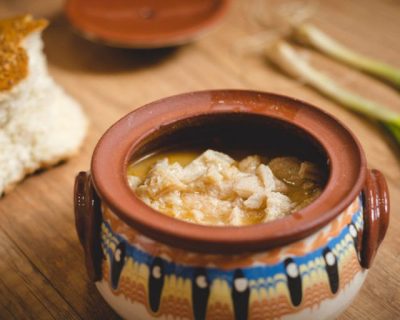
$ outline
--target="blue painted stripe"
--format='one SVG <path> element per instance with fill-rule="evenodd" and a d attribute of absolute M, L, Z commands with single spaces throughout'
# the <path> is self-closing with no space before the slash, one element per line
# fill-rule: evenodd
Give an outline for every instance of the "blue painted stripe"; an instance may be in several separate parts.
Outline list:
<path fill-rule="evenodd" d="M 105 241 L 112 241 L 115 245 L 122 241 L 126 243 L 126 256 L 132 259 L 136 262 L 150 266 L 155 257 L 129 244 L 127 240 L 118 234 L 114 233 L 109 224 L 103 220 L 103 226 L 107 231 L 102 230 L 103 249 L 111 261 L 113 250 L 109 247 L 105 247 Z M 248 280 L 256 280 L 264 278 L 271 278 L 278 274 L 285 274 L 285 270 L 283 261 L 273 265 L 253 266 L 241 269 Z M 191 266 L 178 264 L 162 259 L 164 266 L 165 274 L 168 275 L 174 274 L 178 277 L 186 279 L 190 279 L 194 277 L 195 266 Z M 339 248 L 339 244 L 349 233 L 349 228 L 345 227 L 337 237 L 330 239 L 327 246 L 333 250 L 334 248 L 338 253 L 338 259 L 340 260 L 348 250 L 353 248 L 354 243 L 351 237 L 345 243 L 344 248 Z M 207 269 L 207 275 L 210 282 L 218 278 L 227 281 L 230 286 L 232 285 L 234 270 L 223 270 L 213 267 Z M 306 265 L 311 261 L 315 261 L 322 257 L 322 252 L 325 247 L 323 247 L 301 256 L 292 256 L 292 258 L 298 266 L 302 265 Z M 360 204 L 360 210 L 353 216 L 352 221 L 355 225 L 357 222 L 362 225 L 362 207 L 361 198 L 359 198 Z M 324 269 L 324 265 L 318 265 L 311 268 L 307 267 L 307 271 L 302 271 L 301 275 L 307 275 L 319 269 Z M 287 282 L 281 279 L 273 279 L 272 283 L 265 281 L 261 286 L 266 288 L 275 286 L 278 282 Z"/>

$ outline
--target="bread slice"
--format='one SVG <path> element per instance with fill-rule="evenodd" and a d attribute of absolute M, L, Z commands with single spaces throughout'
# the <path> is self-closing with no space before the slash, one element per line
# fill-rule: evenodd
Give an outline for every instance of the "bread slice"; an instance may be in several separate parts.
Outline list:
<path fill-rule="evenodd" d="M 45 20 L 34 20 L 30 15 L 0 21 L 0 196 L 9 191 L 28 174 L 42 168 L 48 167 L 68 158 L 77 152 L 86 134 L 87 128 L 87 120 L 79 104 L 62 90 L 49 75 L 47 69 L 46 59 L 42 51 L 43 43 L 41 39 L 41 32 L 47 24 Z"/>

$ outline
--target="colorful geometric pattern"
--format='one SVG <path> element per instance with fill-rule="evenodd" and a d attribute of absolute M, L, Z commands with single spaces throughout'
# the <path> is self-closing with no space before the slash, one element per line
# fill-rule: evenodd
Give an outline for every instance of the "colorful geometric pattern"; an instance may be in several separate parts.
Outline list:
<path fill-rule="evenodd" d="M 340 293 L 362 268 L 359 263 L 358 246 L 363 227 L 362 198 L 358 197 L 349 207 L 329 224 L 308 238 L 281 248 L 262 253 L 232 256 L 220 255 L 207 255 L 170 247 L 147 238 L 128 227 L 107 208 L 103 207 L 103 220 L 101 228 L 102 247 L 105 258 L 103 262 L 103 280 L 108 282 L 114 295 L 124 297 L 133 303 L 138 303 L 145 306 L 151 318 L 165 316 L 188 319 L 261 319 L 275 319 L 306 308 L 317 308 L 323 300 L 331 298 Z"/>

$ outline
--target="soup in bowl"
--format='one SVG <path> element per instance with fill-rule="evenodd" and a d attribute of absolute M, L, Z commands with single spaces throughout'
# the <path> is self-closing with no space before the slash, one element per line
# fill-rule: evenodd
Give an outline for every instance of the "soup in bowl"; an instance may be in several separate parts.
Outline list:
<path fill-rule="evenodd" d="M 323 172 L 313 162 L 303 161 L 295 157 L 275 157 L 269 160 L 267 157 L 253 154 L 237 160 L 225 153 L 209 149 L 202 152 L 198 150 L 192 151 L 175 150 L 162 152 L 151 155 L 131 164 L 127 171 L 129 185 L 139 198 L 151 207 L 169 216 L 190 222 L 210 225 L 223 226 L 227 225 L 242 226 L 271 221 L 285 216 L 299 210 L 307 205 L 321 193 L 323 182 Z"/>
<path fill-rule="evenodd" d="M 75 215 L 78 234 L 85 251 L 86 268 L 91 279 L 107 302 L 123 317 L 129 319 L 270 319 L 334 319 L 349 305 L 359 291 L 387 229 L 389 210 L 388 194 L 384 178 L 377 170 L 367 170 L 364 153 L 356 139 L 346 127 L 330 115 L 304 102 L 278 95 L 260 92 L 233 90 L 219 90 L 189 93 L 156 101 L 132 112 L 113 125 L 101 138 L 93 154 L 90 172 L 81 172 L 75 180 Z"/>

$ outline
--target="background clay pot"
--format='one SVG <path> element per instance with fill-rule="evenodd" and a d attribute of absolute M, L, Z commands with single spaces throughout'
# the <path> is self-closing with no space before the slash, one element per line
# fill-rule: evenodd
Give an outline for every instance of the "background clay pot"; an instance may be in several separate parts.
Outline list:
<path fill-rule="evenodd" d="M 282 96 L 258 92 L 230 90 L 189 93 L 164 99 L 147 105 L 127 115 L 108 130 L 100 140 L 93 154 L 91 173 L 82 172 L 77 176 L 75 188 L 75 211 L 78 234 L 84 248 L 88 273 L 107 302 L 124 318 L 137 319 L 170 318 L 205 319 L 272 319 L 286 316 L 295 319 L 333 319 L 349 305 L 359 290 L 387 229 L 389 218 L 389 203 L 386 182 L 377 170 L 367 171 L 364 154 L 354 136 L 337 120 L 318 109 L 303 102 Z M 321 196 L 307 207 L 287 217 L 264 224 L 242 227 L 216 227 L 191 224 L 165 216 L 148 207 L 135 196 L 128 186 L 126 176 L 127 165 L 132 160 L 162 147 L 201 145 L 216 148 L 239 148 L 271 150 L 312 160 L 318 163 L 329 172 L 329 178 Z"/>
<path fill-rule="evenodd" d="M 166 0 L 160 1 L 138 0 L 134 1 L 128 0 L 115 0 L 111 2 L 107 0 L 67 0 L 65 7 L 66 15 L 73 26 L 86 38 L 113 46 L 131 48 L 157 48 L 180 45 L 192 41 L 211 29 L 226 15 L 229 6 L 230 0 Z"/>

